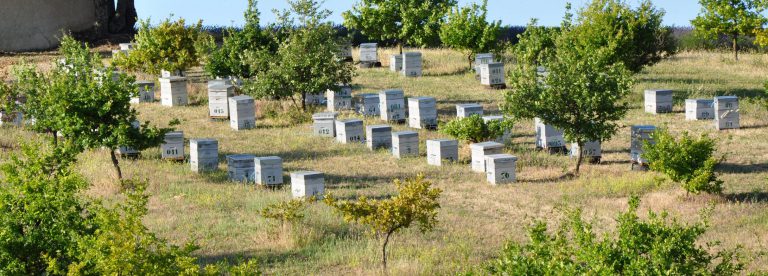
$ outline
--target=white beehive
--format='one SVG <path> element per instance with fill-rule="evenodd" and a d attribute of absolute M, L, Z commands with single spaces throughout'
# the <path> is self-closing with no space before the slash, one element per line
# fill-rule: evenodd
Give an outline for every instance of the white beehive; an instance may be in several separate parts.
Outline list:
<path fill-rule="evenodd" d="M 644 159 L 640 156 L 644 153 L 643 147 L 645 142 L 653 143 L 652 135 L 656 130 L 656 126 L 646 125 L 637 125 L 631 127 L 631 133 L 630 158 L 633 163 L 644 164 L 648 164 L 647 160 Z"/>
<path fill-rule="evenodd" d="M 443 164 L 443 161 L 454 162 L 458 161 L 458 140 L 440 139 L 435 140 L 427 140 L 426 144 L 427 146 L 427 162 L 429 165 L 440 166 Z"/>
<path fill-rule="evenodd" d="M 127 146 L 119 146 L 117 150 L 116 149 L 116 153 L 122 157 L 137 157 L 140 153 L 141 152 L 135 149 Z M 138 121 L 133 121 L 131 124 L 132 128 L 137 129 L 141 128 L 140 127 L 140 122 Z"/>
<path fill-rule="evenodd" d="M 407 77 L 418 77 L 422 76 L 422 54 L 419 52 L 408 52 L 404 53 L 403 52 L 402 74 Z"/>
<path fill-rule="evenodd" d="M 381 119 L 387 121 L 400 122 L 404 122 L 406 118 L 405 111 L 405 105 L 404 94 L 403 90 L 384 90 L 379 93 L 379 108 Z"/>
<path fill-rule="evenodd" d="M 483 106 L 479 104 L 458 104 L 456 105 L 457 113 L 457 117 L 460 118 L 464 118 L 472 116 L 472 115 L 476 115 L 483 116 L 484 111 L 483 110 Z"/>
<path fill-rule="evenodd" d="M 207 81 L 208 88 L 210 91 L 211 87 L 218 85 L 234 85 L 233 81 L 231 78 L 227 77 L 228 78 L 218 78 L 210 80 Z"/>
<path fill-rule="evenodd" d="M 235 155 L 229 155 L 226 157 L 228 170 L 229 180 L 237 182 L 253 182 L 255 178 L 255 156 L 248 154 L 239 154 Z"/>
<path fill-rule="evenodd" d="M 312 115 L 313 121 L 313 134 L 317 136 L 324 137 L 336 137 L 335 125 L 335 121 L 339 113 L 333 112 L 324 112 L 322 113 L 316 113 Z"/>
<path fill-rule="evenodd" d="M 191 170 L 195 172 L 209 172 L 218 170 L 219 161 L 218 154 L 218 142 L 214 139 L 190 139 L 190 160 Z"/>
<path fill-rule="evenodd" d="M 734 96 L 722 96 L 718 97 L 715 97 L 713 105 L 715 109 L 715 125 L 718 130 L 729 129 L 739 129 L 740 125 L 739 104 L 738 97 Z"/>
<path fill-rule="evenodd" d="M 268 157 L 255 157 L 255 174 L 254 178 L 257 184 L 265 185 L 269 186 L 282 185 L 283 183 L 283 163 L 281 158 L 276 156 L 272 156 Z"/>
<path fill-rule="evenodd" d="M 482 143 L 474 143 L 470 145 L 471 153 L 471 169 L 476 172 L 486 172 L 485 156 L 489 155 L 498 154 L 502 154 L 504 150 L 504 145 L 500 143 L 494 142 L 484 142 Z"/>
<path fill-rule="evenodd" d="M 390 56 L 390 71 L 397 72 L 398 72 L 402 71 L 403 61 L 403 56 L 394 54 Z"/>
<path fill-rule="evenodd" d="M 162 78 L 179 77 L 184 77 L 185 75 L 183 71 L 179 70 L 169 71 L 165 70 L 161 70 L 161 76 Z"/>
<path fill-rule="evenodd" d="M 130 102 L 132 103 L 153 102 L 155 98 L 155 86 L 154 82 L 148 81 L 137 81 L 136 83 L 138 90 L 138 95 L 132 96 Z"/>
<path fill-rule="evenodd" d="M 188 96 L 186 82 L 186 78 L 182 77 L 177 77 L 173 76 L 171 77 L 165 77 L 159 79 L 161 91 L 161 104 L 164 106 L 186 106 L 188 103 Z"/>
<path fill-rule="evenodd" d="M 353 56 L 352 53 L 352 46 L 349 44 L 345 44 L 341 46 L 339 52 L 339 59 L 343 61 L 352 61 Z"/>
<path fill-rule="evenodd" d="M 336 134 L 336 140 L 341 143 L 345 144 L 354 143 L 364 143 L 364 132 L 363 121 L 358 119 L 349 119 L 347 120 L 340 120 L 335 122 Z"/>
<path fill-rule="evenodd" d="M 672 90 L 645 90 L 644 94 L 645 106 L 645 112 L 655 114 L 664 113 L 668 113 L 672 112 L 673 106 L 673 94 Z"/>
<path fill-rule="evenodd" d="M 16 127 L 21 127 L 23 122 L 23 113 L 21 112 L 10 112 L 0 111 L 0 126 L 2 126 L 6 124 L 8 124 L 12 125 Z"/>
<path fill-rule="evenodd" d="M 707 120 L 714 119 L 714 101 L 707 99 L 686 99 L 685 104 L 686 116 L 685 114 L 686 120 Z"/>
<path fill-rule="evenodd" d="M 330 89 L 326 91 L 327 111 L 339 111 L 352 109 L 352 88 L 348 85 L 341 85 L 337 91 L 331 90 Z"/>
<path fill-rule="evenodd" d="M 388 125 L 374 125 L 366 127 L 366 143 L 369 149 L 376 150 L 374 149 L 384 148 L 388 149 L 392 147 L 392 127 Z"/>
<path fill-rule="evenodd" d="M 409 119 L 408 117 L 410 127 L 420 129 L 424 128 L 427 129 L 436 129 L 438 124 L 436 99 L 433 97 L 413 97 L 408 99 Z"/>
<path fill-rule="evenodd" d="M 308 171 L 300 171 L 298 172 L 294 172 L 290 174 L 291 178 L 291 186 L 292 194 L 294 198 L 300 198 L 304 197 L 306 198 L 314 196 L 317 198 L 322 198 L 324 191 L 324 174 L 320 172 Z"/>
<path fill-rule="evenodd" d="M 327 101 L 325 97 L 325 93 L 307 93 L 305 99 L 305 103 L 309 105 L 325 105 Z"/>
<path fill-rule="evenodd" d="M 255 127 L 255 103 L 253 98 L 249 96 L 242 95 L 229 98 L 230 127 L 235 130 L 239 130 L 250 129 Z"/>
<path fill-rule="evenodd" d="M 504 144 L 510 141 L 512 136 L 511 128 L 510 130 L 506 130 L 501 136 L 497 137 L 496 136 L 495 142 L 501 143 Z M 488 123 L 492 121 L 504 121 L 508 119 L 503 116 L 499 115 L 494 115 L 490 116 L 483 116 L 482 118 L 485 123 Z"/>
<path fill-rule="evenodd" d="M 504 63 L 493 62 L 486 64 L 480 64 L 480 76 L 481 84 L 486 86 L 493 87 L 505 87 L 505 76 Z"/>
<path fill-rule="evenodd" d="M 601 141 L 592 141 L 584 143 L 584 147 L 581 151 L 582 156 L 586 158 L 594 158 L 601 157 L 602 152 L 601 145 Z M 578 154 L 580 150 L 579 144 L 575 143 L 571 143 L 571 148 L 570 153 L 571 157 L 578 157 Z"/>
<path fill-rule="evenodd" d="M 229 119 L 229 98 L 234 96 L 235 90 L 234 86 L 226 83 L 226 80 L 221 80 L 213 82 L 209 81 L 208 86 L 208 94 L 209 116 L 210 118 L 223 119 Z"/>
<path fill-rule="evenodd" d="M 164 141 L 161 145 L 161 158 L 169 160 L 184 160 L 184 136 L 182 131 L 177 131 L 173 132 L 165 133 Z"/>
<path fill-rule="evenodd" d="M 359 50 L 360 58 L 359 56 L 360 62 L 375 63 L 379 61 L 378 56 L 377 43 L 362 43 L 364 44 L 360 44 Z"/>
<path fill-rule="evenodd" d="M 135 45 L 134 43 L 121 43 L 119 44 L 120 50 L 125 51 L 133 50 Z"/>
<path fill-rule="evenodd" d="M 365 94 L 359 94 L 354 97 L 355 104 L 355 108 L 358 114 L 365 116 L 380 116 L 379 107 L 380 103 L 378 94 L 367 93 Z"/>
<path fill-rule="evenodd" d="M 542 149 L 561 148 L 567 146 L 563 135 L 563 131 L 552 126 L 544 124 L 542 120 L 538 118 L 535 118 L 536 140 L 536 147 Z"/>
<path fill-rule="evenodd" d="M 419 137 L 417 132 L 411 131 L 404 131 L 400 132 L 392 132 L 392 152 L 395 157 L 400 158 L 411 156 L 419 156 Z"/>
<path fill-rule="evenodd" d="M 490 53 L 478 53 L 477 55 L 476 53 L 475 61 L 473 65 L 473 70 L 474 70 L 479 73 L 480 69 L 480 65 L 484 64 L 488 64 L 494 62 L 494 55 Z"/>
<path fill-rule="evenodd" d="M 518 157 L 507 154 L 496 154 L 492 155 L 485 156 L 487 182 L 493 185 L 512 183 L 516 182 L 516 163 Z"/>

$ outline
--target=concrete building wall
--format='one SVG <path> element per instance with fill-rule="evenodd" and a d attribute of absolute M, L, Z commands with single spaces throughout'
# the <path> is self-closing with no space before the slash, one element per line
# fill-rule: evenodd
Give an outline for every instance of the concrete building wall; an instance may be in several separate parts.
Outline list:
<path fill-rule="evenodd" d="M 62 31 L 80 32 L 92 29 L 98 21 L 97 16 L 97 7 L 95 0 L 0 0 L 0 51 L 24 51 L 50 49 L 58 45 Z"/>

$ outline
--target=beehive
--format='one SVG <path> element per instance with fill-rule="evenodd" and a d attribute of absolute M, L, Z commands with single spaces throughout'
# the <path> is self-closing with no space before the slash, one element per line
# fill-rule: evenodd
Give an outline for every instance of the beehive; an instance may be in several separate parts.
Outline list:
<path fill-rule="evenodd" d="M 544 124 L 542 120 L 538 118 L 535 118 L 536 140 L 536 147 L 542 149 L 561 148 L 566 146 L 566 144 L 563 135 L 563 131 L 552 126 Z"/>
<path fill-rule="evenodd" d="M 392 147 L 392 127 L 388 125 L 374 125 L 366 127 L 366 143 L 369 149 L 375 150 L 376 149 L 383 148 L 388 149 Z"/>
<path fill-rule="evenodd" d="M 325 105 L 327 101 L 325 97 L 325 93 L 307 93 L 305 99 L 305 103 L 309 105 Z"/>
<path fill-rule="evenodd" d="M 373 63 L 379 62 L 378 58 L 377 43 L 362 43 L 364 44 L 360 44 L 359 51 L 359 55 L 360 62 Z"/>
<path fill-rule="evenodd" d="M 714 101 L 707 99 L 688 99 L 685 101 L 686 115 L 686 120 L 707 120 L 714 119 Z"/>
<path fill-rule="evenodd" d="M 133 50 L 135 45 L 134 43 L 121 43 L 119 44 L 120 50 L 125 51 Z"/>
<path fill-rule="evenodd" d="M 119 156 L 126 158 L 132 158 L 137 157 L 140 153 L 139 151 L 131 147 L 127 146 L 119 146 L 116 152 Z M 132 128 L 137 129 L 141 128 L 140 127 L 140 122 L 138 121 L 133 121 L 131 124 Z"/>
<path fill-rule="evenodd" d="M 497 137 L 496 136 L 495 142 L 496 142 L 504 144 L 510 141 L 512 136 L 512 134 L 511 130 L 506 130 L 501 136 Z M 483 120 L 486 124 L 492 121 L 504 121 L 508 119 L 503 116 L 499 115 L 494 115 L 490 116 L 483 116 L 482 118 Z"/>
<path fill-rule="evenodd" d="M 254 99 L 249 96 L 244 96 L 242 95 L 229 98 L 230 127 L 235 130 L 239 130 L 250 129 L 255 127 L 255 108 Z"/>
<path fill-rule="evenodd" d="M 330 89 L 326 91 L 327 111 L 339 111 L 352 109 L 352 94 L 351 96 L 352 88 L 348 85 L 341 85 L 337 91 L 331 90 Z"/>
<path fill-rule="evenodd" d="M 457 118 L 464 118 L 469 117 L 473 115 L 476 115 L 483 116 L 484 111 L 483 110 L 483 106 L 479 104 L 458 104 L 456 105 L 457 113 Z"/>
<path fill-rule="evenodd" d="M 2 126 L 6 124 L 10 124 L 16 127 L 21 127 L 23 122 L 23 113 L 21 112 L 7 112 L 0 110 L 0 126 Z"/>
<path fill-rule="evenodd" d="M 186 78 L 182 77 L 177 77 L 173 76 L 171 77 L 165 77 L 159 79 L 161 91 L 161 104 L 164 106 L 186 106 L 188 103 L 188 98 L 186 82 Z"/>
<path fill-rule="evenodd" d="M 492 63 L 494 62 L 494 55 L 490 53 L 478 53 L 477 55 L 476 53 L 475 61 L 473 65 L 473 70 L 475 70 L 479 77 L 480 68 L 480 65 Z"/>
<path fill-rule="evenodd" d="M 341 46 L 339 52 L 339 59 L 343 61 L 352 61 L 353 56 L 352 53 L 352 46 L 349 44 L 345 44 Z"/>
<path fill-rule="evenodd" d="M 314 135 L 322 137 L 336 137 L 335 125 L 335 121 L 339 113 L 333 112 L 324 112 L 322 113 L 317 113 L 313 114 L 313 131 Z"/>
<path fill-rule="evenodd" d="M 426 144 L 427 146 L 427 160 L 429 165 L 440 166 L 442 165 L 444 161 L 453 162 L 458 162 L 458 140 L 440 139 L 436 140 L 427 140 Z"/>
<path fill-rule="evenodd" d="M 395 157 L 400 158 L 411 156 L 419 156 L 419 137 L 417 132 L 411 131 L 404 131 L 400 132 L 392 132 L 392 152 Z"/>
<path fill-rule="evenodd" d="M 486 64 L 480 64 L 480 76 L 481 84 L 485 86 L 492 87 L 505 87 L 505 76 L 504 63 L 493 62 Z"/>
<path fill-rule="evenodd" d="M 644 142 L 654 143 L 651 136 L 656 130 L 656 126 L 646 125 L 637 125 L 631 127 L 631 133 L 630 158 L 632 163 L 643 164 L 648 164 L 647 160 L 643 159 L 641 156 L 644 151 L 643 148 Z"/>
<path fill-rule="evenodd" d="M 224 119 L 229 119 L 229 98 L 234 96 L 235 88 L 233 85 L 229 84 L 222 80 L 213 83 L 209 82 L 208 89 L 209 118 Z"/>
<path fill-rule="evenodd" d="M 155 86 L 154 82 L 148 81 L 137 81 L 136 83 L 138 90 L 138 95 L 132 96 L 130 102 L 132 103 L 153 102 L 155 98 Z"/>
<path fill-rule="evenodd" d="M 403 61 L 403 56 L 401 55 L 394 54 L 390 56 L 390 71 L 397 72 L 398 72 L 402 71 Z"/>
<path fill-rule="evenodd" d="M 283 185 L 283 163 L 281 158 L 276 156 L 270 156 L 268 157 L 255 157 L 255 163 L 254 178 L 257 184 L 265 185 L 270 186 Z"/>
<path fill-rule="evenodd" d="M 162 78 L 179 77 L 184 77 L 185 75 L 183 71 L 179 70 L 169 71 L 165 70 L 161 70 L 161 76 Z"/>
<path fill-rule="evenodd" d="M 438 124 L 436 99 L 433 97 L 412 97 L 408 99 L 409 119 L 408 117 L 410 127 L 420 129 L 424 128 L 427 129 L 436 129 Z"/>
<path fill-rule="evenodd" d="M 229 155 L 226 157 L 228 170 L 229 180 L 237 182 L 253 182 L 255 178 L 255 156 L 248 154 L 238 154 L 234 155 Z"/>
<path fill-rule="evenodd" d="M 739 105 L 738 97 L 734 96 L 721 96 L 719 97 L 715 97 L 713 105 L 715 109 L 715 125 L 718 130 L 729 129 L 736 129 L 740 128 L 740 124 Z"/>
<path fill-rule="evenodd" d="M 507 154 L 496 154 L 492 155 L 485 156 L 487 182 L 493 185 L 512 183 L 516 182 L 516 163 L 518 157 Z"/>
<path fill-rule="evenodd" d="M 645 112 L 655 114 L 672 112 L 673 106 L 673 94 L 672 90 L 645 90 L 644 94 L 645 106 Z"/>
<path fill-rule="evenodd" d="M 314 196 L 317 198 L 322 198 L 324 191 L 324 174 L 320 172 L 308 171 L 301 171 L 297 172 L 290 173 L 291 179 L 291 187 L 293 198 L 306 198 Z"/>
<path fill-rule="evenodd" d="M 184 152 L 184 137 L 182 131 L 177 131 L 173 132 L 165 133 L 164 141 L 161 145 L 161 158 L 168 160 L 184 160 L 185 157 Z"/>
<path fill-rule="evenodd" d="M 422 54 L 419 52 L 407 52 L 403 54 L 402 61 L 402 74 L 407 77 L 418 77 L 422 76 Z"/>
<path fill-rule="evenodd" d="M 504 150 L 504 145 L 500 143 L 494 142 L 483 142 L 481 143 L 474 143 L 470 145 L 471 153 L 471 169 L 476 172 L 486 172 L 485 157 L 489 155 L 498 154 L 502 154 Z"/>
<path fill-rule="evenodd" d="M 379 102 L 379 94 L 366 93 L 364 94 L 359 94 L 354 97 L 355 108 L 358 114 L 365 116 L 380 116 L 379 107 L 380 103 Z"/>
<path fill-rule="evenodd" d="M 340 120 L 335 122 L 336 134 L 336 140 L 341 143 L 345 144 L 354 143 L 364 143 L 364 134 L 363 121 L 358 119 L 349 119 L 347 120 Z"/>
<path fill-rule="evenodd" d="M 592 163 L 598 163 L 602 153 L 601 146 L 601 141 L 591 141 L 585 143 L 582 150 L 577 143 L 571 143 L 571 148 L 570 153 L 571 157 L 576 158 L 578 157 L 579 151 L 581 151 L 582 157 L 592 159 Z"/>
<path fill-rule="evenodd" d="M 195 172 L 209 172 L 218 170 L 219 159 L 218 158 L 218 142 L 214 139 L 190 139 L 190 160 L 191 170 Z"/>
<path fill-rule="evenodd" d="M 405 107 L 404 94 L 403 90 L 393 90 L 385 90 L 379 93 L 379 106 L 380 116 L 382 120 L 386 121 L 399 122 L 397 123 L 404 122 L 406 118 L 405 113 Z"/>

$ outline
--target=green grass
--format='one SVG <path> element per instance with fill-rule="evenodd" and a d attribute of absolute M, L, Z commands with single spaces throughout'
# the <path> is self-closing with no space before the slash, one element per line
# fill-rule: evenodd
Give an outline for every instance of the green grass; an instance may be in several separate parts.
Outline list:
<path fill-rule="evenodd" d="M 137 105 L 141 118 L 163 126 L 176 117 L 187 139 L 209 137 L 219 139 L 220 154 L 247 153 L 259 156 L 283 156 L 286 176 L 291 171 L 314 170 L 326 173 L 326 189 L 341 197 L 366 196 L 385 196 L 393 192 L 392 179 L 423 173 L 443 192 L 438 226 L 435 231 L 423 235 L 412 229 L 395 236 L 390 253 L 390 273 L 394 275 L 447 274 L 476 269 L 495 256 L 507 240 L 526 241 L 525 227 L 536 218 L 544 218 L 555 224 L 562 208 L 581 208 L 598 223 L 598 231 L 612 230 L 616 212 L 626 208 L 628 195 L 637 194 L 644 200 L 641 208 L 669 211 L 684 221 L 695 221 L 700 210 L 715 203 L 705 241 L 720 240 L 728 247 L 743 245 L 750 260 L 749 270 L 768 267 L 768 216 L 768 110 L 759 102 L 764 99 L 763 82 L 768 74 L 768 56 L 744 54 L 740 62 L 732 62 L 728 54 L 695 52 L 682 53 L 640 73 L 630 100 L 634 108 L 621 123 L 622 128 L 613 139 L 604 143 L 603 165 L 584 165 L 582 177 L 567 179 L 559 178 L 575 164 L 568 156 L 556 156 L 534 151 L 532 121 L 519 122 L 514 129 L 514 139 L 506 151 L 520 157 L 517 184 L 495 187 L 487 184 L 483 175 L 470 172 L 468 145 L 461 145 L 461 163 L 442 167 L 426 166 L 424 139 L 443 137 L 439 132 L 419 130 L 422 157 L 399 160 L 384 151 L 371 152 L 363 145 L 340 145 L 331 139 L 312 137 L 310 124 L 287 126 L 281 121 L 259 117 L 257 129 L 237 132 L 230 129 L 227 122 L 208 120 L 206 106 L 167 108 L 158 103 Z M 255 256 L 269 274 L 380 274 L 378 242 L 362 227 L 346 223 L 322 203 L 313 204 L 307 211 L 305 221 L 288 233 L 258 215 L 258 211 L 269 204 L 291 198 L 289 189 L 272 190 L 228 182 L 225 171 L 201 176 L 191 172 L 188 164 L 160 161 L 158 149 L 149 149 L 139 161 L 123 161 L 124 175 L 149 180 L 150 212 L 145 221 L 151 230 L 177 244 L 193 241 L 202 247 L 196 253 L 206 262 Z M 667 127 L 674 133 L 688 131 L 695 135 L 705 133 L 718 139 L 718 154 L 726 159 L 719 170 L 725 183 L 725 196 L 688 196 L 675 184 L 657 181 L 656 173 L 630 171 L 628 160 L 629 125 L 650 124 Z M 361 70 L 354 81 L 355 93 L 372 92 L 388 88 L 403 88 L 407 96 L 436 96 L 441 121 L 451 120 L 457 103 L 480 102 L 488 114 L 498 113 L 498 104 L 503 98 L 503 91 L 484 89 L 467 69 L 461 54 L 448 50 L 422 50 L 426 61 L 424 78 L 406 78 L 382 68 Z M 653 115 L 642 112 L 642 91 L 648 88 L 668 88 L 685 97 L 710 97 L 714 95 L 741 95 L 742 129 L 716 132 L 711 121 L 686 122 L 682 113 Z M 93 151 L 81 155 L 78 170 L 94 183 L 87 195 L 108 198 L 118 193 L 107 152 Z M 23 141 L 34 139 L 33 135 L 21 130 L 3 127 L 0 142 L 3 159 Z M 205 93 L 204 84 L 192 84 L 191 93 L 198 98 Z M 381 56 L 385 67 L 388 60 L 383 58 L 395 49 L 384 49 Z M 366 118 L 366 124 L 382 123 L 376 118 Z M 403 125 L 397 125 L 394 130 L 408 129 Z M 675 110 L 683 111 L 679 102 Z M 353 113 L 341 117 L 357 117 Z"/>

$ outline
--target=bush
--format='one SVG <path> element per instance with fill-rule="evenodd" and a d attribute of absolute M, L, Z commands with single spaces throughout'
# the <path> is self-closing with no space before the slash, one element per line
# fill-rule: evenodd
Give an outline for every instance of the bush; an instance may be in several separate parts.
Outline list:
<path fill-rule="evenodd" d="M 494 140 L 503 135 L 512 129 L 513 125 L 511 120 L 494 121 L 486 122 L 478 115 L 473 115 L 468 117 L 455 119 L 441 126 L 440 129 L 444 134 L 449 135 L 457 139 L 474 143 Z"/>
<path fill-rule="evenodd" d="M 675 139 L 665 128 L 654 133 L 652 137 L 655 143 L 645 143 L 643 157 L 649 161 L 651 170 L 663 173 L 673 181 L 680 183 L 687 192 L 697 194 L 701 192 L 714 193 L 721 193 L 723 182 L 717 179 L 714 170 L 719 161 L 713 157 L 716 142 L 703 134 L 699 139 L 693 139 L 685 131 L 679 139 Z"/>
<path fill-rule="evenodd" d="M 669 220 L 667 213 L 658 214 L 649 211 L 648 219 L 642 222 L 636 212 L 640 201 L 634 196 L 629 202 L 629 211 L 619 214 L 617 231 L 600 237 L 595 232 L 594 225 L 582 219 L 580 210 L 573 211 L 562 221 L 561 226 L 555 233 L 550 234 L 546 223 L 539 221 L 528 229 L 530 242 L 524 245 L 512 242 L 506 245 L 500 257 L 489 264 L 487 270 L 490 274 L 501 275 L 736 275 L 744 269 L 738 249 L 716 251 L 710 248 L 711 243 L 701 247 L 698 240 L 707 230 L 706 221 L 690 225 L 684 225 L 673 219 Z"/>
<path fill-rule="evenodd" d="M 156 26 L 151 28 L 149 20 L 142 20 L 135 39 L 135 48 L 126 55 L 122 53 L 118 53 L 115 58 L 114 63 L 124 69 L 131 71 L 139 71 L 156 75 L 162 70 L 173 72 L 178 70 L 182 71 L 199 64 L 199 55 L 196 46 L 200 46 L 199 39 L 203 21 L 199 21 L 196 25 L 186 26 L 184 18 L 173 22 L 166 19 Z"/>

